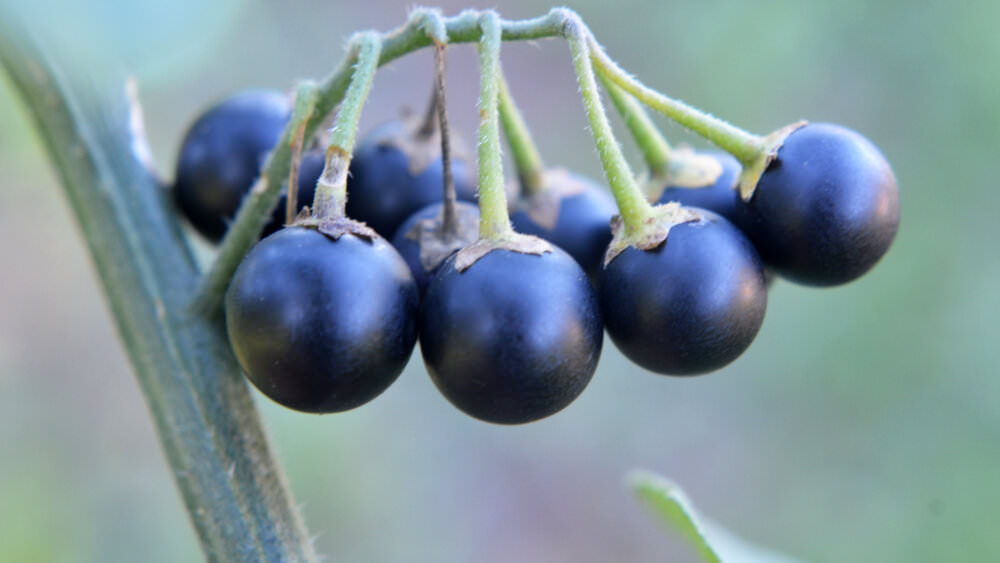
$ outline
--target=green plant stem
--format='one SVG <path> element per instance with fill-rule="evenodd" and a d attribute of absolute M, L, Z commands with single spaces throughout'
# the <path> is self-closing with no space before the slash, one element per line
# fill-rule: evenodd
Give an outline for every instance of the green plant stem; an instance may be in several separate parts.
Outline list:
<path fill-rule="evenodd" d="M 499 76 L 499 113 L 505 136 L 512 153 L 521 183 L 523 193 L 528 196 L 537 192 L 543 188 L 542 181 L 544 166 L 541 156 L 533 140 L 528 127 L 509 91 L 509 87 L 501 69 Z"/>
<path fill-rule="evenodd" d="M 590 49 L 587 39 L 588 33 L 582 22 L 574 12 L 566 16 L 565 33 L 569 43 L 585 109 L 606 177 L 616 200 L 624 224 L 626 236 L 638 232 L 652 215 L 652 208 L 639 187 L 614 135 L 601 100 L 591 62 Z"/>
<path fill-rule="evenodd" d="M 631 95 L 622 90 L 618 85 L 607 79 L 602 73 L 597 73 L 601 82 L 639 147 L 652 177 L 658 177 L 665 176 L 669 170 L 671 151 L 670 146 L 641 104 Z"/>
<path fill-rule="evenodd" d="M 357 56 L 351 81 L 337 115 L 332 131 L 326 155 L 326 164 L 317 183 L 312 209 L 313 217 L 320 220 L 336 219 L 344 216 L 347 194 L 347 180 L 351 156 L 361 112 L 371 87 L 378 64 L 382 43 L 381 35 L 374 32 L 363 32 L 354 37 L 351 43 L 356 46 Z"/>
<path fill-rule="evenodd" d="M 136 155 L 142 142 L 132 125 L 139 108 L 129 104 L 121 89 L 110 92 L 83 87 L 92 77 L 68 79 L 64 72 L 72 67 L 59 68 L 31 35 L 27 24 L 0 17 L 0 60 L 33 119 L 41 139 L 59 175 L 65 193 L 89 251 L 120 336 L 151 414 L 173 476 L 206 556 L 209 561 L 316 561 L 316 555 L 278 465 L 274 461 L 247 386 L 225 339 L 225 331 L 219 319 L 191 315 L 186 306 L 197 286 L 199 275 L 167 193 Z"/>
<path fill-rule="evenodd" d="M 661 112 L 681 125 L 702 136 L 714 144 L 730 153 L 744 164 L 755 162 L 765 151 L 764 140 L 760 137 L 747 132 L 724 121 L 647 87 L 618 66 L 602 49 L 589 31 L 584 30 L 594 64 L 600 73 L 645 104 Z"/>
<path fill-rule="evenodd" d="M 481 17 L 482 36 L 478 46 L 481 78 L 481 89 L 479 103 L 480 119 L 478 137 L 479 204 L 480 212 L 480 239 L 499 240 L 508 236 L 513 231 L 509 220 L 503 175 L 498 118 L 498 99 L 499 95 L 501 28 L 499 18 L 495 12 L 487 11 Z"/>

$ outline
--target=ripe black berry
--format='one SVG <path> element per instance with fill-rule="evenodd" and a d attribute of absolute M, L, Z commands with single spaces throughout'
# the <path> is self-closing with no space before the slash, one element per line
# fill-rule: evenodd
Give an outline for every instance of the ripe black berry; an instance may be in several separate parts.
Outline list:
<path fill-rule="evenodd" d="M 443 264 L 427 289 L 420 316 L 420 340 L 423 357 L 433 381 L 449 401 L 469 415 L 491 423 L 518 424 L 540 419 L 562 410 L 582 392 L 594 374 L 602 344 L 601 316 L 594 291 L 584 272 L 570 256 L 557 248 L 539 256 L 500 249 L 488 253 L 463 272 L 456 271 L 454 255 Z"/>
<path fill-rule="evenodd" d="M 804 126 L 789 135 L 759 182 L 750 202 L 751 216 L 740 225 L 749 235 L 766 263 L 784 277 L 803 284 L 823 286 L 842 284 L 856 279 L 871 269 L 887 251 L 898 229 L 900 214 L 897 183 L 888 163 L 876 147 L 858 133 L 837 125 L 818 123 Z"/>
<path fill-rule="evenodd" d="M 219 103 L 202 114 L 186 134 L 180 149 L 173 192 L 176 203 L 195 229 L 210 240 L 217 241 L 222 238 L 230 221 L 237 211 L 243 198 L 259 175 L 260 169 L 267 154 L 277 142 L 290 116 L 290 107 L 287 97 L 276 91 L 254 90 L 238 94 Z"/>
<path fill-rule="evenodd" d="M 289 408 L 314 413 L 341 412 L 362 405 L 380 394 L 397 378 L 411 354 L 416 338 L 417 291 L 406 263 L 386 241 L 378 237 L 368 241 L 347 233 L 335 240 L 310 228 L 288 227 L 260 241 L 241 263 L 227 292 L 225 302 L 226 323 L 232 349 L 251 382 L 269 398 Z"/>
<path fill-rule="evenodd" d="M 407 124 L 398 120 L 385 124 L 368 135 L 356 149 L 351 164 L 351 176 L 348 181 L 347 215 L 365 223 L 386 238 L 391 239 L 400 224 L 416 211 L 428 205 L 442 200 L 443 167 L 437 145 L 430 140 L 422 140 L 406 130 Z M 477 184 L 473 167 L 463 159 L 452 157 L 452 167 L 457 199 L 474 202 Z M 419 152 L 438 151 L 437 157 L 429 158 L 423 163 L 416 161 L 424 157 Z"/>
<path fill-rule="evenodd" d="M 584 177 L 555 170 L 544 174 L 545 183 L 540 191 L 527 199 L 511 214 L 511 222 L 517 232 L 538 236 L 551 242 L 564 250 L 573 257 L 590 276 L 596 276 L 601 267 L 605 251 L 611 238 L 610 220 L 618 212 L 613 198 L 607 189 Z"/>
<path fill-rule="evenodd" d="M 653 372 L 672 375 L 692 375 L 713 371 L 730 363 L 746 350 L 760 329 L 766 309 L 767 293 L 763 266 L 751 243 L 737 228 L 721 217 L 707 210 L 694 209 L 702 219 L 672 225 L 666 242 L 651 250 L 640 250 L 630 246 L 611 261 L 601 273 L 598 292 L 607 332 L 618 348 L 632 361 Z"/>

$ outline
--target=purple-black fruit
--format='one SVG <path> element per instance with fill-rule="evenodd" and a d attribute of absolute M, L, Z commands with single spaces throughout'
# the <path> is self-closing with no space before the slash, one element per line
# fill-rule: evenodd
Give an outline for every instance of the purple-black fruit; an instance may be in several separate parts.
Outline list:
<path fill-rule="evenodd" d="M 265 157 L 278 141 L 290 115 L 290 105 L 287 97 L 280 92 L 265 90 L 252 90 L 235 95 L 210 108 L 198 118 L 185 135 L 179 153 L 173 194 L 176 204 L 195 229 L 209 240 L 216 241 L 221 239 L 245 196 L 259 175 Z"/>
<path fill-rule="evenodd" d="M 455 268 L 456 254 L 445 262 L 430 283 L 420 313 L 420 341 L 423 358 L 434 383 L 450 402 L 470 416 L 496 424 L 517 424 L 531 422 L 556 413 L 571 403 L 590 382 L 600 355 L 603 334 L 599 304 L 586 274 L 569 255 L 557 248 L 538 256 L 506 250 L 493 250 L 462 273 Z"/>
<path fill-rule="evenodd" d="M 767 290 L 762 262 L 749 240 L 732 224 L 712 212 L 695 208 L 701 219 L 673 225 L 665 242 L 651 251 L 629 247 L 612 260 L 601 272 L 598 290 L 604 320 L 609 336 L 626 357 L 649 371 L 668 375 L 694 375 L 714 371 L 732 362 L 748 348 L 762 325 L 767 301 Z"/>
<path fill-rule="evenodd" d="M 335 240 L 315 230 L 295 226 L 286 228 L 258 242 L 240 265 L 225 296 L 225 317 L 231 347 L 245 373 L 254 386 L 275 402 L 299 411 L 321 413 L 345 411 L 364 404 L 382 393 L 399 375 L 412 352 L 416 339 L 417 290 L 407 265 L 390 244 L 379 236 L 369 241 L 348 233 Z"/>
<path fill-rule="evenodd" d="M 870 270 L 888 250 L 897 232 L 900 218 L 899 196 L 896 179 L 886 159 L 871 142 L 856 132 L 834 124 L 816 123 L 807 125 L 790 134 L 761 178 L 750 202 L 750 213 L 739 225 L 750 237 L 766 263 L 784 278 L 807 285 L 828 286 L 850 282 Z"/>

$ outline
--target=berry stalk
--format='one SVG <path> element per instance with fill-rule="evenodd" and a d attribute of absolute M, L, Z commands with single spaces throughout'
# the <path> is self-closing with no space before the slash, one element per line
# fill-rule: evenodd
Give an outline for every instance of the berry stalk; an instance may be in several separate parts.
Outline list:
<path fill-rule="evenodd" d="M 640 103 L 631 95 L 622 90 L 618 85 L 607 79 L 603 74 L 598 73 L 601 82 L 636 142 L 650 171 L 650 175 L 654 177 L 664 176 L 668 173 L 672 151 L 669 144 Z"/>
<path fill-rule="evenodd" d="M 542 189 L 542 175 L 544 171 L 544 165 L 540 154 L 533 140 L 528 127 L 510 93 L 508 84 L 501 69 L 499 73 L 499 114 L 505 137 L 513 155 L 523 192 L 528 196 Z"/>
<path fill-rule="evenodd" d="M 347 177 L 361 111 L 366 100 L 377 68 L 382 44 L 381 36 L 374 32 L 363 32 L 355 37 L 352 43 L 356 44 L 358 53 L 351 81 L 337 115 L 332 131 L 326 155 L 326 165 L 318 180 L 312 209 L 313 217 L 320 220 L 344 217 L 347 193 Z"/>
<path fill-rule="evenodd" d="M 750 200 L 762 175 L 776 156 L 788 135 L 807 124 L 803 121 L 790 124 L 764 136 L 755 135 L 675 99 L 669 97 L 646 86 L 623 70 L 606 54 L 589 31 L 581 22 L 590 49 L 593 63 L 600 73 L 645 104 L 659 111 L 681 125 L 698 134 L 734 156 L 742 165 L 738 188 L 743 201 Z"/>
<path fill-rule="evenodd" d="M 589 48 L 593 64 L 601 74 L 643 103 L 664 114 L 681 125 L 698 134 L 730 153 L 740 161 L 746 163 L 750 162 L 759 155 L 763 148 L 763 143 L 761 137 L 749 133 L 722 120 L 654 90 L 643 84 L 618 66 L 604 51 L 590 32 L 584 27 L 582 31 Z"/>
<path fill-rule="evenodd" d="M 434 51 L 435 73 L 435 93 L 437 121 L 440 132 L 440 138 L 443 178 L 443 198 L 441 231 L 445 238 L 457 234 L 458 222 L 456 209 L 457 203 L 457 196 L 451 162 L 450 132 L 447 111 L 446 88 L 446 44 L 436 42 Z"/>
<path fill-rule="evenodd" d="M 579 17 L 571 11 L 564 24 L 565 35 L 569 43 L 585 109 L 594 139 L 606 177 L 616 200 L 624 225 L 626 236 L 640 232 L 643 226 L 653 215 L 653 209 L 641 191 L 614 135 L 599 94 L 591 60 L 590 46 L 587 38 L 589 34 Z"/>
<path fill-rule="evenodd" d="M 478 46 L 481 75 L 481 90 L 479 104 L 480 119 L 478 137 L 478 150 L 477 161 L 479 180 L 480 238 L 491 240 L 503 239 L 513 232 L 509 218 L 504 186 L 502 158 L 499 137 L 498 112 L 501 32 L 500 19 L 494 11 L 486 11 L 480 17 L 482 36 Z"/>

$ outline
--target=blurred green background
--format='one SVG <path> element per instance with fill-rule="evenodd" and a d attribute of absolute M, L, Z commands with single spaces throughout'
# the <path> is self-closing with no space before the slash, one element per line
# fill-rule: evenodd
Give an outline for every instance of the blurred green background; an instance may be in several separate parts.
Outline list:
<path fill-rule="evenodd" d="M 878 268 L 851 286 L 817 291 L 777 282 L 762 332 L 748 354 L 720 373 L 693 379 L 655 377 L 625 362 L 608 340 L 598 373 L 588 391 L 565 412 L 536 424 L 511 428 L 482 424 L 455 411 L 435 390 L 416 355 L 398 382 L 378 400 L 353 412 L 319 418 L 284 410 L 255 395 L 319 550 L 335 561 L 689 561 L 690 551 L 646 515 L 621 485 L 625 471 L 638 466 L 664 473 L 683 485 L 701 511 L 749 540 L 809 561 L 986 561 L 1000 555 L 1000 483 L 1000 281 L 997 172 L 1000 84 L 999 3 L 825 2 L 611 2 L 572 2 L 613 57 L 647 83 L 760 134 L 801 118 L 844 123 L 871 137 L 893 164 L 901 189 L 903 220 L 894 248 Z M 0 561 L 187 561 L 201 556 L 66 203 L 7 77 L 0 88 Z M 153 151 L 163 176 L 171 178 L 177 143 L 194 116 L 211 101 L 247 87 L 289 88 L 299 78 L 324 76 L 340 59 L 345 38 L 355 29 L 394 27 L 406 18 L 405 4 L 388 2 L 108 1 L 92 3 L 43 0 L 22 9 L 53 45 L 73 52 L 75 63 L 137 76 Z M 505 45 L 505 70 L 548 162 L 601 176 L 564 43 Z M 361 128 L 395 117 L 402 105 L 422 108 L 431 85 L 429 53 L 408 56 L 379 72 Z M 449 111 L 457 132 L 472 139 L 478 78 L 474 48 L 451 49 Z M 498 6 L 505 18 L 535 17 L 550 6 L 518 0 Z M 448 14 L 465 7 L 496 7 L 495 1 L 441 4 Z M 663 123 L 670 139 L 701 144 L 677 127 Z M 621 138 L 638 170 L 637 154 L 624 133 Z"/>

